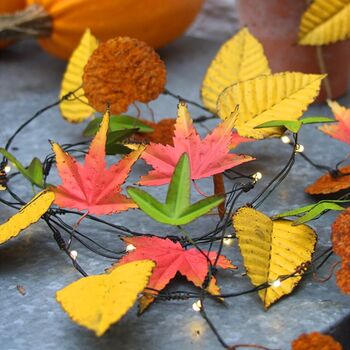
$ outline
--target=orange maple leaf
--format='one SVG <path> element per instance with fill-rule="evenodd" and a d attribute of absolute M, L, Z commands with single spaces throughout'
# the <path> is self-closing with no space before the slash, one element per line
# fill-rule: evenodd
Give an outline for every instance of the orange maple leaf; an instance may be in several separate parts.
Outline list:
<path fill-rule="evenodd" d="M 56 161 L 59 174 L 62 180 L 62 185 L 51 188 L 55 195 L 55 202 L 59 207 L 68 208 L 73 208 L 79 210 L 87 210 L 88 214 L 102 215 L 115 213 L 138 207 L 132 200 L 121 194 L 121 186 L 128 176 L 132 166 L 139 157 L 144 149 L 144 147 L 140 147 L 117 163 L 108 168 L 106 167 L 105 152 L 105 147 L 109 121 L 109 117 L 107 113 L 103 119 L 99 130 L 92 142 L 84 164 L 80 164 L 57 144 L 54 143 L 52 147 L 56 157 Z"/>
<path fill-rule="evenodd" d="M 198 134 L 189 115 L 186 104 L 181 102 L 178 107 L 178 116 L 175 127 L 175 134 L 173 140 L 174 146 L 151 143 L 146 149 L 142 156 L 145 161 L 155 169 L 146 175 L 141 177 L 139 184 L 149 186 L 155 186 L 169 183 L 177 163 L 183 153 L 188 153 L 191 169 L 191 178 L 195 180 L 207 177 L 224 172 L 223 171 L 255 159 L 249 156 L 233 154 L 229 153 L 232 144 L 237 142 L 235 135 L 232 131 L 234 118 L 230 118 L 224 121 L 202 140 Z"/>
<path fill-rule="evenodd" d="M 209 271 L 208 262 L 208 258 L 213 264 L 218 254 L 214 252 L 207 253 L 203 250 L 204 255 L 195 248 L 185 250 L 180 243 L 175 243 L 169 239 L 165 239 L 156 237 L 132 237 L 123 239 L 126 244 L 131 244 L 136 248 L 121 259 L 115 266 L 138 260 L 148 259 L 153 260 L 156 264 L 149 282 L 148 287 L 159 291 L 163 289 L 176 274 L 179 273 L 187 278 L 191 282 L 198 287 L 202 286 Z M 237 269 L 226 257 L 220 255 L 218 259 L 217 266 L 226 269 Z M 143 312 L 155 299 L 151 296 L 143 296 L 140 302 L 140 312 Z M 216 279 L 212 277 L 208 287 L 209 292 L 214 295 L 220 293 L 220 290 L 216 283 Z"/>

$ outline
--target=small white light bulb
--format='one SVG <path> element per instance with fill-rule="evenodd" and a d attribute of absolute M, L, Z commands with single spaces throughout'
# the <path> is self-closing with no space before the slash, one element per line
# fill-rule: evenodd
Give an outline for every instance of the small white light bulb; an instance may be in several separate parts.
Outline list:
<path fill-rule="evenodd" d="M 274 281 L 270 283 L 269 284 L 273 287 L 280 287 L 281 286 L 281 282 L 280 279 L 278 279 Z"/>
<path fill-rule="evenodd" d="M 70 253 L 70 257 L 75 261 L 77 259 L 78 253 L 76 250 L 72 250 Z"/>
<path fill-rule="evenodd" d="M 295 149 L 296 152 L 301 153 L 304 151 L 304 146 L 300 144 L 297 144 L 296 147 L 296 151 Z"/>
<path fill-rule="evenodd" d="M 252 177 L 255 182 L 256 182 L 262 179 L 263 176 L 261 172 L 258 172 L 254 174 L 253 173 Z"/>
<path fill-rule="evenodd" d="M 234 240 L 233 239 L 232 237 L 234 237 L 230 234 L 228 234 L 223 240 L 223 242 L 224 244 L 229 246 L 230 245 L 232 244 Z"/>
<path fill-rule="evenodd" d="M 286 135 L 284 135 L 280 138 L 282 142 L 282 143 L 286 144 L 290 144 L 291 142 L 290 138 Z"/>
<path fill-rule="evenodd" d="M 136 247 L 132 244 L 128 244 L 126 247 L 126 251 L 129 252 L 130 252 L 136 249 Z"/>
<path fill-rule="evenodd" d="M 200 300 L 196 301 L 194 304 L 193 302 L 192 308 L 194 311 L 199 312 L 201 311 L 202 305 Z"/>
<path fill-rule="evenodd" d="M 4 169 L 4 170 L 6 173 L 7 174 L 11 171 L 11 167 L 8 165 L 6 165 Z"/>

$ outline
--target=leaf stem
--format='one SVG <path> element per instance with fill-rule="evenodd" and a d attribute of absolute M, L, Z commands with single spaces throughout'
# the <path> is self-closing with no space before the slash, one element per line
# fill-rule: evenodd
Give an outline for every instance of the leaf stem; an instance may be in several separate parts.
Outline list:
<path fill-rule="evenodd" d="M 322 50 L 322 46 L 317 46 L 316 48 L 317 60 L 319 65 L 320 71 L 322 74 L 326 74 L 326 76 L 324 80 L 323 81 L 324 86 L 327 98 L 327 99 L 332 100 L 332 92 L 330 83 L 329 78 L 327 74 L 326 64 L 325 63 L 323 54 Z"/>

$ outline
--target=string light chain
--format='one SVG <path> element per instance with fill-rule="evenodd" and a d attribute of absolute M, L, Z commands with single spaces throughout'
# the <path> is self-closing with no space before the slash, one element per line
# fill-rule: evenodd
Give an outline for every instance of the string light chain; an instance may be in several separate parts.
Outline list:
<path fill-rule="evenodd" d="M 256 172 L 256 173 L 252 175 L 252 180 L 253 178 L 254 182 L 256 182 L 262 179 L 263 176 L 261 172 Z"/>
<path fill-rule="evenodd" d="M 279 279 L 277 279 L 271 282 L 269 282 L 269 285 L 276 288 L 281 286 L 281 280 Z"/>
<path fill-rule="evenodd" d="M 78 253 L 76 250 L 72 250 L 71 252 L 70 250 L 70 257 L 75 261 L 77 259 Z"/>
<path fill-rule="evenodd" d="M 234 241 L 234 238 L 232 234 L 228 234 L 223 240 L 223 243 L 228 246 L 232 245 Z"/>
<path fill-rule="evenodd" d="M 126 252 L 130 252 L 136 249 L 136 247 L 132 244 L 128 244 L 126 247 Z"/>
<path fill-rule="evenodd" d="M 291 142 L 290 138 L 286 135 L 284 135 L 279 139 L 283 142 L 282 143 L 286 144 L 290 144 Z"/>
<path fill-rule="evenodd" d="M 192 309 L 196 312 L 200 312 L 202 308 L 202 305 L 201 300 L 199 300 L 195 302 L 192 305 Z"/>
<path fill-rule="evenodd" d="M 305 149 L 303 145 L 301 144 L 296 144 L 295 147 L 295 151 L 296 153 L 300 153 L 304 152 Z"/>
<path fill-rule="evenodd" d="M 10 173 L 11 169 L 11 166 L 10 165 L 6 165 L 4 168 L 4 170 L 6 174 Z"/>

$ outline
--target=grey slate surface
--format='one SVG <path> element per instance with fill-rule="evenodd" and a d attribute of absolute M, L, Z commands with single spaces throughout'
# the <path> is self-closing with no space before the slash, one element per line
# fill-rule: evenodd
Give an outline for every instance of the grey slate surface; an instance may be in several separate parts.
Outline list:
<path fill-rule="evenodd" d="M 136 310 L 131 310 L 126 317 L 99 340 L 90 332 L 72 323 L 54 299 L 55 292 L 80 277 L 65 256 L 58 249 L 48 229 L 42 222 L 31 227 L 20 237 L 0 247 L 0 350 L 48 349 L 86 350 L 133 349 L 155 350 L 190 349 L 221 349 L 219 344 L 204 321 L 192 309 L 193 300 L 178 302 L 157 302 L 140 319 L 136 315 Z M 334 279 L 322 284 L 314 282 L 310 277 L 306 277 L 291 297 L 286 297 L 265 313 L 257 295 L 253 294 L 227 300 L 227 306 L 216 305 L 212 300 L 207 303 L 208 315 L 217 326 L 227 343 L 256 343 L 273 348 L 289 349 L 289 342 L 303 332 L 324 330 L 350 312 L 350 300 L 338 291 Z M 0 145 L 4 144 L 17 125 L 31 116 L 34 112 L 56 100 L 65 63 L 57 60 L 42 52 L 34 42 L 27 42 L 0 53 L 0 93 L 1 111 Z M 201 79 L 209 62 L 218 48 L 219 44 L 185 37 L 160 52 L 168 66 L 168 88 L 190 99 L 199 100 L 198 93 Z M 43 157 L 49 150 L 48 138 L 62 143 L 81 139 L 82 126 L 70 125 L 61 119 L 57 109 L 52 109 L 29 126 L 15 142 L 18 151 L 13 151 L 23 162 L 28 163 L 33 156 Z M 261 208 L 268 214 L 274 214 L 280 211 L 312 202 L 302 191 L 305 186 L 321 174 L 299 157 L 296 164 L 288 178 Z M 258 160 L 242 167 L 241 171 L 248 172 L 261 171 L 264 177 L 255 190 L 240 202 L 245 203 L 284 165 L 290 155 L 290 147 L 282 144 L 279 139 L 241 145 L 238 152 L 254 155 Z M 305 147 L 307 154 L 315 161 L 332 166 L 349 152 L 348 146 L 330 139 L 311 126 L 302 131 L 300 141 Z M 173 229 L 156 223 L 136 210 L 114 216 L 109 220 L 143 232 L 168 234 L 177 232 Z M 121 249 L 122 245 L 112 231 L 100 225 L 92 225 L 85 221 L 81 230 L 111 249 Z M 251 288 L 247 278 L 242 276 L 242 267 L 236 272 L 220 272 L 218 278 L 224 293 Z M 89 273 L 101 273 L 112 261 L 95 256 L 78 245 L 73 246 L 79 253 L 79 261 Z M 312 224 L 319 234 L 318 252 L 329 246 L 330 224 L 336 215 L 329 214 Z M 165 96 L 151 104 L 158 118 L 176 116 L 176 101 Z M 215 225 L 214 217 L 206 217 L 189 225 L 188 230 L 194 235 L 203 233 Z M 31 198 L 31 189 L 24 180 L 13 180 L 12 187 L 25 199 Z M 315 106 L 309 109 L 308 115 L 331 114 L 326 106 Z M 224 253 L 241 266 L 239 255 L 235 248 L 225 248 Z M 141 163 L 136 166 L 129 182 L 135 182 L 141 173 L 145 173 L 146 167 Z M 170 289 L 195 289 L 180 279 L 171 283 Z M 0 217 L 3 222 L 13 211 L 1 205 Z M 205 180 L 199 183 L 203 191 L 210 192 L 212 184 Z M 153 194 L 163 197 L 166 187 L 149 189 Z M 21 297 L 15 285 L 23 285 L 28 293 Z M 336 260 L 332 258 L 320 273 L 327 274 L 329 266 Z M 191 107 L 193 116 L 201 115 L 202 111 Z M 349 95 L 340 102 L 350 105 Z M 49 181 L 57 184 L 57 176 L 52 176 Z M 199 196 L 193 192 L 193 200 Z M 215 125 L 214 120 L 207 125 Z"/>

